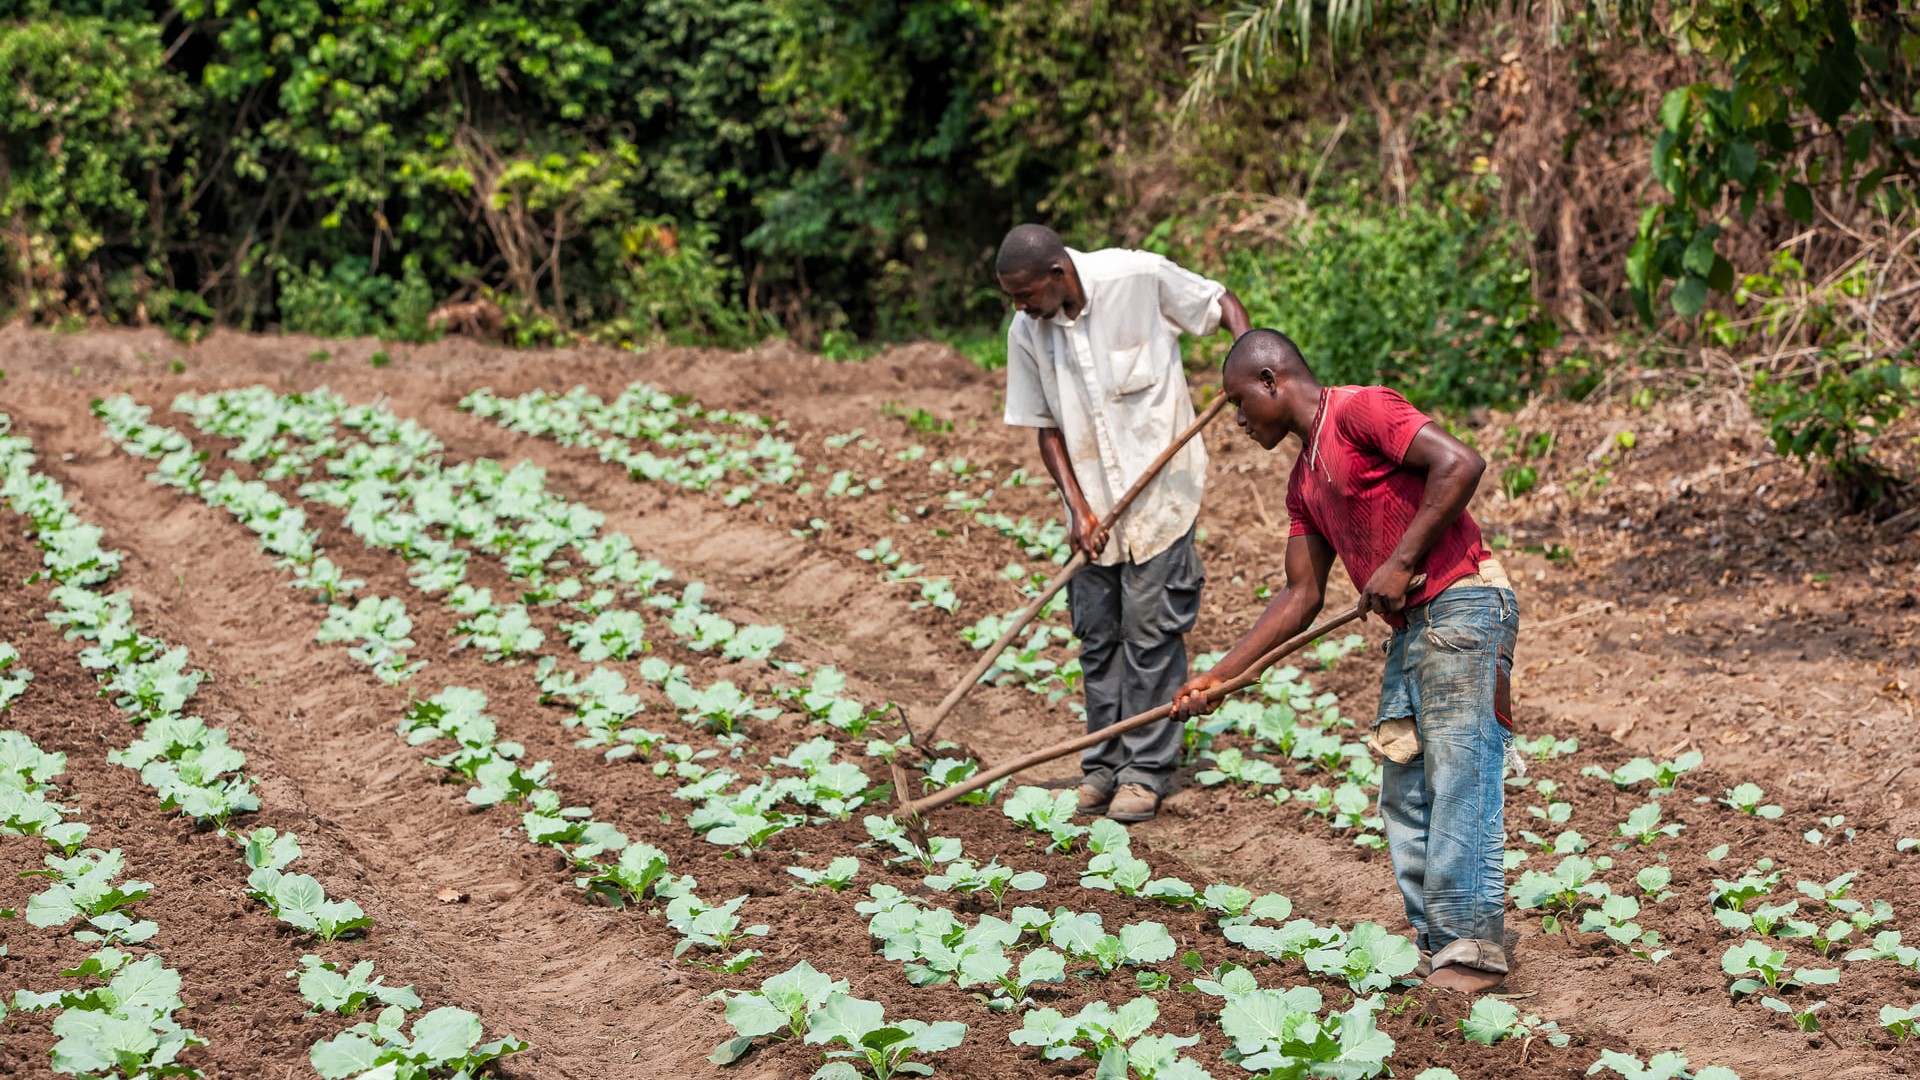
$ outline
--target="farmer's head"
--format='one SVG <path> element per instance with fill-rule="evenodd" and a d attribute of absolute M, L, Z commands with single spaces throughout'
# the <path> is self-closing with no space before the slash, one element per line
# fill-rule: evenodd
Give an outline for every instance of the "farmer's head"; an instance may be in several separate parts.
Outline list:
<path fill-rule="evenodd" d="M 1292 341 L 1274 329 L 1254 329 L 1241 336 L 1228 353 L 1223 370 L 1223 390 L 1229 404 L 1236 408 L 1236 420 L 1242 430 L 1264 448 L 1271 450 L 1291 431 L 1304 429 L 1316 407 L 1320 387 Z"/>
<path fill-rule="evenodd" d="M 1078 295 L 1077 278 L 1064 244 L 1053 230 L 1037 224 L 1023 224 L 1012 229 L 1005 237 L 998 251 L 996 266 L 998 282 L 1020 311 L 1035 319 L 1052 319 L 1064 308 L 1077 308 L 1082 298 Z"/>

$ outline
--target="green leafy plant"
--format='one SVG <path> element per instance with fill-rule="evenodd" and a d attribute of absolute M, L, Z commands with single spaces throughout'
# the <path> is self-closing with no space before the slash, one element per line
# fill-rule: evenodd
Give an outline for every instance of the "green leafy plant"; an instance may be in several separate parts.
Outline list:
<path fill-rule="evenodd" d="M 311 876 L 263 867 L 252 871 L 248 878 L 248 893 L 263 903 L 283 922 L 327 942 L 371 928 L 372 921 L 354 901 L 329 899 L 322 884 Z"/>
<path fill-rule="evenodd" d="M 60 927 L 80 918 L 94 918 L 119 911 L 145 898 L 153 888 L 150 883 L 135 880 L 119 881 L 125 867 L 125 858 L 119 849 L 104 851 L 89 849 L 70 857 L 49 854 L 43 858 L 46 869 L 23 872 L 29 876 L 46 876 L 54 879 L 47 889 L 30 897 L 25 914 L 28 923 L 38 927 Z"/>
<path fill-rule="evenodd" d="M 1902 935 L 1899 930 L 1881 932 L 1875 935 L 1872 946 L 1853 950 L 1846 954 L 1845 959 L 1850 962 L 1885 960 L 1920 972 L 1920 948 L 1902 944 Z"/>
<path fill-rule="evenodd" d="M 1583 913 L 1579 929 L 1583 932 L 1598 932 L 1642 958 L 1656 965 L 1669 956 L 1672 951 L 1660 949 L 1660 937 L 1657 931 L 1647 930 L 1635 921 L 1641 913 L 1640 901 L 1630 896 L 1608 895 L 1601 899 L 1599 906 Z"/>
<path fill-rule="evenodd" d="M 1021 891 L 1031 891 L 1044 887 L 1046 883 L 1045 875 L 1032 871 L 1015 872 L 1012 868 L 992 862 L 982 867 L 965 860 L 956 860 L 947 864 L 941 873 L 926 876 L 923 880 L 927 887 L 935 890 L 967 893 L 984 892 L 991 896 L 997 910 L 1004 907 L 1004 894 L 1010 888 Z"/>
<path fill-rule="evenodd" d="M 1729 947 L 1723 956 L 1721 965 L 1726 974 L 1735 978 L 1729 989 L 1735 999 L 1764 989 L 1776 992 L 1798 989 L 1813 985 L 1832 985 L 1839 981 L 1840 969 L 1787 968 L 1787 954 L 1761 941 L 1750 941 Z"/>
<path fill-rule="evenodd" d="M 1813 379 L 1777 377 L 1761 371 L 1755 377 L 1749 397 L 1755 413 L 1767 424 L 1769 437 L 1780 453 L 1823 468 L 1841 486 L 1849 502 L 1858 507 L 1883 500 L 1899 479 L 1883 455 L 1874 454 L 1878 438 L 1920 403 L 1920 375 L 1909 352 L 1898 358 L 1837 357 Z"/>
<path fill-rule="evenodd" d="M 1557 738 L 1551 734 L 1544 733 L 1536 736 L 1515 735 L 1514 745 L 1518 753 L 1542 761 L 1570 755 L 1578 751 L 1579 745 L 1578 739 L 1573 737 Z"/>
<path fill-rule="evenodd" d="M 25 692 L 27 685 L 32 679 L 32 672 L 22 667 L 15 668 L 20 658 L 18 652 L 9 644 L 0 641 L 0 710 L 4 710 Z"/>
<path fill-rule="evenodd" d="M 1649 780 L 1654 783 L 1653 794 L 1657 795 L 1671 792 L 1684 774 L 1699 768 L 1705 759 L 1699 751 L 1689 751 L 1670 761 L 1659 762 L 1646 758 L 1635 758 L 1611 773 L 1597 766 L 1588 766 L 1582 770 L 1582 775 L 1607 780 L 1624 789 Z"/>
<path fill-rule="evenodd" d="M 824 870 L 814 870 L 796 866 L 786 868 L 788 873 L 799 879 L 803 887 L 828 889 L 836 892 L 846 890 L 860 870 L 859 860 L 852 856 L 839 856 L 831 860 Z"/>
<path fill-rule="evenodd" d="M 818 1045 L 842 1044 L 846 1049 L 828 1050 L 829 1065 L 814 1074 L 817 1080 L 852 1080 L 869 1075 L 875 1080 L 887 1080 L 898 1075 L 932 1075 L 932 1067 L 911 1058 L 938 1053 L 960 1045 L 968 1026 L 952 1021 L 924 1022 L 910 1019 L 887 1023 L 883 1005 L 835 992 L 810 1018 L 805 1042 Z"/>
<path fill-rule="evenodd" d="M 1381 1075 L 1394 1048 L 1394 1040 L 1376 1026 L 1376 1012 L 1384 1005 L 1378 994 L 1358 999 L 1346 1010 L 1319 1015 L 1322 1004 L 1320 992 L 1311 987 L 1297 987 L 1287 990 L 1257 989 L 1229 997 L 1221 1013 L 1220 1023 L 1244 1069 L 1334 1073 L 1362 1078 Z"/>
<path fill-rule="evenodd" d="M 1920 1025 L 1920 1001 L 1904 1009 L 1891 1003 L 1882 1007 L 1878 1017 L 1880 1024 L 1890 1032 L 1898 1042 L 1904 1043 Z"/>
<path fill-rule="evenodd" d="M 405 1009 L 390 1004 L 372 1020 L 356 1024 L 343 1033 L 313 1045 L 310 1056 L 314 1069 L 325 1080 L 344 1080 L 391 1065 L 395 1076 L 474 1075 L 498 1058 L 527 1049 L 527 1044 L 510 1036 L 484 1043 L 480 1017 L 461 1008 L 439 1007 L 416 1018 L 408 1029 Z"/>
<path fill-rule="evenodd" d="M 848 992 L 849 984 L 844 980 L 834 980 L 818 971 L 805 961 L 800 961 L 786 971 L 764 979 L 757 991 L 725 990 L 715 992 L 714 998 L 726 1001 L 727 1020 L 737 1033 L 736 1037 L 720 1044 L 708 1058 L 715 1064 L 724 1065 L 737 1060 L 748 1051 L 759 1037 L 798 1038 L 806 1036 L 810 1016 L 818 1012 L 830 997 Z"/>
<path fill-rule="evenodd" d="M 1768 895 L 1778 884 L 1784 872 L 1774 869 L 1772 860 L 1763 858 L 1756 862 L 1754 869 L 1744 874 L 1736 881 L 1715 878 L 1711 888 L 1713 905 L 1717 908 L 1731 908 L 1743 911 L 1752 901 Z"/>
<path fill-rule="evenodd" d="M 181 1027 L 172 1014 L 187 1007 L 179 996 L 182 978 L 155 953 L 134 960 L 122 951 L 110 948 L 94 952 L 80 967 L 62 973 L 70 977 L 106 978 L 105 986 L 42 993 L 24 990 L 16 991 L 12 1005 L 21 1012 L 61 1008 L 51 1025 L 55 1041 L 49 1063 L 55 1073 L 79 1076 L 198 1076 L 198 1072 L 177 1059 L 188 1047 L 206 1045 L 192 1030 Z"/>
<path fill-rule="evenodd" d="M 1159 1016 L 1159 1003 L 1151 997 L 1136 997 L 1117 1009 L 1102 1001 L 1090 1003 L 1074 1016 L 1068 1017 L 1051 1008 L 1034 1008 L 1023 1015 L 1021 1028 L 1009 1034 L 1009 1040 L 1015 1045 L 1031 1046 L 1039 1049 L 1044 1060 L 1073 1060 L 1089 1054 L 1101 1059 L 1103 1069 L 1108 1054 L 1119 1051 L 1118 1066 L 1126 1067 L 1126 1047 L 1143 1036 Z"/>
<path fill-rule="evenodd" d="M 1364 922 L 1357 925 L 1337 944 L 1304 951 L 1301 958 L 1311 972 L 1343 978 L 1357 995 L 1385 989 L 1413 971 L 1420 961 L 1418 948 L 1411 942 L 1374 923 Z"/>
<path fill-rule="evenodd" d="M 1263 758 L 1248 754 L 1237 748 L 1227 748 L 1220 751 L 1205 751 L 1199 756 L 1214 761 L 1214 767 L 1199 771 L 1194 778 L 1204 786 L 1213 786 L 1230 781 L 1238 782 L 1255 788 L 1283 783 L 1285 778 L 1276 766 Z"/>
<path fill-rule="evenodd" d="M 1593 881 L 1593 874 L 1602 867 L 1600 861 L 1571 855 L 1562 859 L 1551 873 L 1526 871 L 1509 891 L 1517 908 L 1524 910 L 1547 909 L 1543 924 L 1549 933 L 1558 931 L 1560 918 L 1575 915 L 1583 904 L 1593 902 L 1611 894 L 1605 883 Z"/>
<path fill-rule="evenodd" d="M 1587 1075 L 1596 1075 L 1604 1069 L 1616 1073 L 1627 1080 L 1741 1080 L 1733 1070 L 1720 1066 L 1709 1066 L 1693 1071 L 1684 1053 L 1673 1051 L 1662 1052 L 1643 1062 L 1633 1055 L 1613 1050 L 1602 1050 L 1598 1059 L 1587 1069 Z"/>
<path fill-rule="evenodd" d="M 1815 936 L 1817 928 L 1813 923 L 1792 918 L 1799 910 L 1799 901 L 1790 901 L 1783 904 L 1760 904 L 1750 912 L 1734 908 L 1716 907 L 1713 912 L 1717 921 L 1723 926 L 1737 931 L 1750 932 L 1769 937 L 1790 938 L 1806 938 Z"/>
<path fill-rule="evenodd" d="M 673 952 L 677 958 L 696 945 L 711 950 L 724 950 L 743 937 L 765 937 L 770 928 L 764 924 L 745 926 L 736 913 L 748 897 L 742 894 L 718 906 L 708 904 L 689 891 L 673 897 L 664 913 L 669 926 L 682 935 Z"/>
<path fill-rule="evenodd" d="M 1071 850 L 1073 842 L 1087 833 L 1086 827 L 1075 824 L 1072 820 L 1077 811 L 1077 797 L 1072 790 L 1051 791 L 1040 787 L 1024 786 L 1016 789 L 1003 803 L 1003 811 L 1008 818 L 1019 824 L 1048 836 L 1052 841 L 1051 848 L 1064 853 Z"/>
<path fill-rule="evenodd" d="M 409 1011 L 419 1009 L 422 1003 L 410 986 L 389 987 L 373 974 L 374 964 L 369 960 L 362 960 L 344 973 L 335 965 L 316 955 L 308 954 L 301 957 L 301 969 L 287 973 L 287 978 L 297 978 L 300 991 L 311 1007 L 311 1012 L 329 1012 L 341 1015 L 354 1015 L 370 1002 L 378 1001 L 384 1006 L 395 1006 Z"/>
<path fill-rule="evenodd" d="M 1649 802 L 1631 811 L 1626 819 L 1616 827 L 1616 834 L 1637 842 L 1646 847 L 1662 836 L 1670 837 L 1677 836 L 1684 826 L 1678 823 L 1660 824 L 1662 809 L 1658 802 Z"/>
<path fill-rule="evenodd" d="M 1826 1001 L 1815 1001 L 1800 1007 L 1772 996 L 1763 996 L 1760 1000 L 1761 1005 L 1770 1010 L 1786 1015 L 1803 1032 L 1813 1032 L 1821 1029 L 1815 1013 L 1826 1006 Z"/>
<path fill-rule="evenodd" d="M 1784 811 L 1779 805 L 1761 805 L 1765 796 L 1763 790 L 1757 785 L 1750 783 L 1743 783 L 1727 790 L 1727 795 L 1720 802 L 1742 813 L 1766 819 L 1777 819 L 1783 815 Z"/>

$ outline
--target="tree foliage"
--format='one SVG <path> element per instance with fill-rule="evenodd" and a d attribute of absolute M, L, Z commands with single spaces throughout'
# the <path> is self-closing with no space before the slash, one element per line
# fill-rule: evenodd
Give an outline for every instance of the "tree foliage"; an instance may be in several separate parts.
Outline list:
<path fill-rule="evenodd" d="M 1916 61 L 1920 61 L 1920 17 L 1906 4 L 1834 0 L 1693 0 L 1674 6 L 1668 32 L 1714 64 L 1709 78 L 1669 91 L 1662 102 L 1649 169 L 1670 200 L 1645 207 L 1626 269 L 1637 308 L 1651 322 L 1654 297 L 1665 280 L 1675 282 L 1668 301 L 1675 313 L 1691 319 L 1704 308 L 1710 291 L 1731 293 L 1736 269 L 1716 248 L 1733 208 L 1744 220 L 1763 207 L 1777 207 L 1804 225 L 1813 222 L 1818 206 L 1833 202 L 1911 203 L 1915 156 L 1920 150 L 1910 111 L 1920 106 Z"/>

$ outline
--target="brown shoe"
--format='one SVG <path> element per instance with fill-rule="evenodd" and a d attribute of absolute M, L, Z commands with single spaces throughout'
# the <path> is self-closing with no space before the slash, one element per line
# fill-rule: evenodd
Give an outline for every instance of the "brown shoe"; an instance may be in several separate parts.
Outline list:
<path fill-rule="evenodd" d="M 1077 813 L 1086 816 L 1097 816 L 1105 813 L 1112 798 L 1112 791 L 1092 783 L 1081 783 L 1076 790 L 1078 800 Z"/>
<path fill-rule="evenodd" d="M 1124 823 L 1147 822 L 1155 817 L 1160 798 L 1150 787 L 1136 783 L 1122 784 L 1111 800 L 1106 817 Z"/>

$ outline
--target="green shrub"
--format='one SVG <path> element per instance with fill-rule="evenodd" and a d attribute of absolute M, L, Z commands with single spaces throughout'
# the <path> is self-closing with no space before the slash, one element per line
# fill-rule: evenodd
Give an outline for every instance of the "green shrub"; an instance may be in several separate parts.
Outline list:
<path fill-rule="evenodd" d="M 373 273 L 368 258 L 350 255 L 326 267 L 283 267 L 278 274 L 281 330 L 324 337 L 372 336 L 389 340 L 424 341 L 434 336 L 427 321 L 434 304 L 433 292 L 415 258 L 406 258 L 400 279 Z"/>
<path fill-rule="evenodd" d="M 713 252 L 715 237 L 711 227 L 700 223 L 683 229 L 670 217 L 640 220 L 619 233 L 619 264 L 624 271 L 614 283 L 624 310 L 610 327 L 610 335 L 633 344 L 709 345 L 726 348 L 746 348 L 778 330 L 768 314 L 745 311 L 737 302 L 738 274 Z"/>
<path fill-rule="evenodd" d="M 166 164 L 191 97 L 184 79 L 165 70 L 158 25 L 48 15 L 0 28 L 0 237 L 0 288 L 4 288 L 4 304 L 52 321 L 86 299 L 111 318 L 132 318 L 155 285 L 168 285 L 168 272 L 149 212 L 148 194 L 162 189 L 152 175 Z"/>
<path fill-rule="evenodd" d="M 1804 378 L 1756 375 L 1749 399 L 1755 414 L 1766 423 L 1771 441 L 1779 452 L 1825 470 L 1852 508 L 1860 509 L 1884 499 L 1898 480 L 1894 467 L 1876 453 L 1878 439 L 1920 402 L 1920 370 L 1911 347 L 1899 357 L 1852 361 L 1823 352 L 1812 366 L 1819 374 Z"/>
<path fill-rule="evenodd" d="M 1401 390 L 1419 404 L 1461 407 L 1514 401 L 1534 383 L 1541 351 L 1557 342 L 1558 328 L 1535 302 L 1521 238 L 1514 230 L 1449 208 L 1414 205 L 1403 208 L 1339 208 L 1302 223 L 1290 235 L 1258 247 L 1237 247 L 1222 253 L 1216 275 L 1246 303 L 1253 325 L 1277 328 L 1296 341 L 1318 378 L 1329 384 L 1381 382 Z M 1175 224 L 1167 224 L 1148 241 L 1164 249 Z M 1225 348 L 1222 343 L 1194 352 L 1202 357 Z"/>

